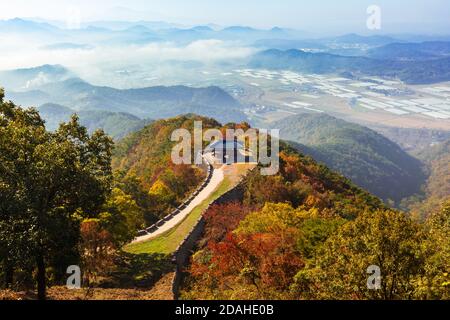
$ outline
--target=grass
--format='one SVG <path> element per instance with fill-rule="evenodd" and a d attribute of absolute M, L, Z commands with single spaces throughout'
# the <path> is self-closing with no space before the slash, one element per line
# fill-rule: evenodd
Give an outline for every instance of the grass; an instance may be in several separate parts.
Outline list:
<path fill-rule="evenodd" d="M 155 253 L 164 254 L 169 254 L 173 253 L 184 239 L 192 230 L 200 217 L 207 208 L 211 202 L 215 200 L 232 188 L 235 183 L 234 179 L 229 176 L 225 176 L 223 180 L 212 194 L 200 204 L 192 210 L 192 212 L 181 222 L 177 226 L 155 238 L 145 242 L 130 244 L 124 247 L 124 250 L 129 253 L 136 254 L 151 254 Z"/>

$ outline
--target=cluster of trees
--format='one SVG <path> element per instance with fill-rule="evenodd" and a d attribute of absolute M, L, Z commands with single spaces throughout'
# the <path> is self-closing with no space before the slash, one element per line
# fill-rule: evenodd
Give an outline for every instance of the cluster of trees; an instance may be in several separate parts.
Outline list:
<path fill-rule="evenodd" d="M 100 254 L 107 255 L 133 238 L 137 229 L 144 225 L 143 217 L 135 201 L 121 189 L 112 187 L 113 181 L 111 162 L 113 143 L 111 139 L 100 130 L 89 135 L 85 127 L 81 126 L 77 117 L 73 115 L 69 122 L 61 124 L 54 132 L 47 131 L 39 114 L 35 109 L 23 109 L 4 99 L 4 92 L 0 90 L 0 288 L 37 288 L 39 299 L 46 298 L 46 288 L 48 284 L 65 282 L 67 267 L 71 265 L 81 265 L 86 277 L 101 271 L 102 263 L 97 258 Z"/>
<path fill-rule="evenodd" d="M 205 233 L 192 260 L 183 296 L 192 299 L 448 299 L 450 295 L 450 255 L 450 202 L 423 223 L 418 223 L 403 213 L 386 208 L 381 202 L 355 187 L 344 179 L 304 157 L 284 148 L 281 154 L 281 170 L 278 176 L 262 177 L 255 171 L 244 180 L 245 196 L 242 203 L 234 203 L 211 208 L 206 215 Z M 370 274 L 366 270 L 371 266 L 379 267 L 381 274 L 381 287 L 377 290 L 370 290 L 367 285 Z"/>

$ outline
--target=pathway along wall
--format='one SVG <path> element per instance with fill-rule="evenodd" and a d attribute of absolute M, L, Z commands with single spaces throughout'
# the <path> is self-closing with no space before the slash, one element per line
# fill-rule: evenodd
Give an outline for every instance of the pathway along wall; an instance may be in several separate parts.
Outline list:
<path fill-rule="evenodd" d="M 145 229 L 137 232 L 137 237 L 149 235 L 155 232 L 165 224 L 171 220 L 179 214 L 193 201 L 204 188 L 209 184 L 213 174 L 214 169 L 212 165 L 211 165 L 203 158 L 202 164 L 197 166 L 206 172 L 206 177 L 200 186 L 178 207 L 171 213 Z"/>
<path fill-rule="evenodd" d="M 205 221 L 202 214 L 193 229 L 179 246 L 173 255 L 172 261 L 176 266 L 175 273 L 172 282 L 172 291 L 174 300 L 178 300 L 180 287 L 184 274 L 183 270 L 187 267 L 190 257 L 197 242 L 201 237 L 203 233 L 205 225 Z M 243 201 L 243 196 L 242 187 L 240 183 L 236 187 L 227 192 L 211 203 L 209 205 L 204 212 L 206 212 L 212 205 L 219 205 L 235 201 Z"/>

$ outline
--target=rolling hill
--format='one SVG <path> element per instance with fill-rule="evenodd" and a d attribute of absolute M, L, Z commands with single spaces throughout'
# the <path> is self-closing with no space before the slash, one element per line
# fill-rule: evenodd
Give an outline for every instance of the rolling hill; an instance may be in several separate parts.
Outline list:
<path fill-rule="evenodd" d="M 41 116 L 46 122 L 46 128 L 49 130 L 56 130 L 61 122 L 66 122 L 70 119 L 71 115 L 76 113 L 79 116 L 81 124 L 87 128 L 91 133 L 97 129 L 102 129 L 115 140 L 118 140 L 133 132 L 138 131 L 150 122 L 150 120 L 143 120 L 128 113 L 118 112 L 119 113 L 98 110 L 94 111 L 76 111 L 67 107 L 55 104 L 45 104 L 37 108 Z"/>
<path fill-rule="evenodd" d="M 398 203 L 403 198 L 420 192 L 425 179 L 421 162 L 406 153 L 397 145 L 381 135 L 367 128 L 326 115 L 306 114 L 296 116 L 273 123 L 271 127 L 280 129 L 282 138 L 293 142 L 292 145 L 300 151 L 310 155 L 316 160 L 325 164 L 332 169 L 337 171 L 349 178 L 358 185 L 378 196 L 384 200 L 390 199 Z"/>
<path fill-rule="evenodd" d="M 389 60 L 410 61 L 418 61 L 443 58 L 450 56 L 450 42 L 438 41 L 432 41 L 434 42 L 412 43 L 393 43 L 372 49 L 368 52 L 368 56 L 372 58 Z"/>

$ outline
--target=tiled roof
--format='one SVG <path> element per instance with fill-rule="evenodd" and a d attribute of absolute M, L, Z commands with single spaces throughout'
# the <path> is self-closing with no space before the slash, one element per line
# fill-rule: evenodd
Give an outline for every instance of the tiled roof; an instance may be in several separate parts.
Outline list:
<path fill-rule="evenodd" d="M 232 140 L 225 140 L 225 148 L 224 147 L 224 142 L 223 140 L 219 140 L 211 143 L 206 149 L 207 150 L 218 149 L 244 149 L 244 145 L 238 141 L 237 142 Z"/>

